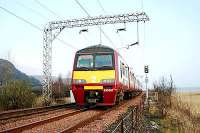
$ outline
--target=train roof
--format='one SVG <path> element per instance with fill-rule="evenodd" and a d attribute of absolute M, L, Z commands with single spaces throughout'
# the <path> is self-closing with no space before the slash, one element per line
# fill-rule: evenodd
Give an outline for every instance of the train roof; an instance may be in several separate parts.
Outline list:
<path fill-rule="evenodd" d="M 84 48 L 76 52 L 79 53 L 90 53 L 101 52 L 105 52 L 114 53 L 114 49 L 111 48 L 107 46 L 99 44 L 100 45 L 95 45 Z"/>

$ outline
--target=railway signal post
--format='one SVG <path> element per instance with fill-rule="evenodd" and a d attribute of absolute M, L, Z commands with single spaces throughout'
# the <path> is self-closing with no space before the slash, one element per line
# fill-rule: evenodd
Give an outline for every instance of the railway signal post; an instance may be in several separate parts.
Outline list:
<path fill-rule="evenodd" d="M 148 65 L 145 65 L 144 67 L 144 71 L 146 75 L 145 79 L 146 91 L 146 102 L 148 102 L 148 85 L 147 87 L 148 82 L 148 78 L 147 74 L 149 73 L 149 69 Z"/>

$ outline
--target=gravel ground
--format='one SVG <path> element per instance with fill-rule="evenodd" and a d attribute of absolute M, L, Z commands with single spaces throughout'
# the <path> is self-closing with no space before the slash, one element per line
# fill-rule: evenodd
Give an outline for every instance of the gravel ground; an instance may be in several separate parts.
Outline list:
<path fill-rule="evenodd" d="M 37 114 L 29 115 L 16 118 L 12 118 L 7 120 L 1 120 L 0 123 L 0 128 L 3 124 L 4 125 L 8 123 L 11 123 L 22 120 L 32 119 L 32 118 L 41 116 L 46 115 L 52 114 L 58 112 L 64 111 L 66 109 L 55 109 L 57 110 L 52 110 L 47 112 L 43 112 L 42 114 L 42 112 Z"/>
<path fill-rule="evenodd" d="M 51 117 L 60 115 L 64 113 L 68 113 L 73 111 L 76 109 L 69 109 L 71 110 L 65 109 L 60 109 L 62 110 L 58 110 L 50 111 L 45 113 L 39 114 L 28 116 L 30 118 L 23 117 L 25 118 L 18 120 L 19 119 L 14 119 L 16 120 L 5 124 L 1 124 L 0 127 L 0 131 L 5 130 L 9 128 L 11 128 L 23 125 L 29 123 L 35 122 L 41 120 L 46 119 Z"/>
<path fill-rule="evenodd" d="M 120 106 L 115 108 L 111 111 L 101 116 L 96 120 L 83 127 L 76 130 L 75 132 L 78 133 L 99 133 L 106 129 L 106 128 L 117 120 L 119 116 L 127 111 L 128 107 L 132 106 L 137 105 L 139 104 L 141 99 L 141 95 L 133 99 L 125 102 Z M 82 112 L 73 116 L 70 116 L 60 120 L 35 127 L 29 130 L 23 131 L 25 133 L 36 133 L 40 132 L 44 133 L 55 132 L 59 132 L 63 130 L 71 127 L 79 123 L 80 122 L 92 117 L 93 116 L 97 114 L 102 112 L 102 110 L 87 110 L 89 111 Z M 63 111 L 52 114 L 41 116 L 35 117 L 31 119 L 16 121 L 18 122 L 9 123 L 4 125 L 0 125 L 0 131 L 4 129 L 7 129 L 11 127 L 15 127 L 23 124 L 33 122 L 44 119 L 54 116 L 73 111 L 75 110 L 65 110 L 67 111 Z"/>
<path fill-rule="evenodd" d="M 125 113 L 127 111 L 128 107 L 132 106 L 137 105 L 140 103 L 141 97 L 142 96 L 139 96 L 131 100 L 119 107 L 112 111 L 107 113 L 99 118 L 99 119 L 94 121 L 87 125 L 82 128 L 80 128 L 74 132 L 77 133 L 100 133 L 104 130 L 110 125 L 116 121 L 117 121 L 117 120 L 120 115 L 121 114 Z"/>
<path fill-rule="evenodd" d="M 44 133 L 55 132 L 59 132 L 67 128 L 69 128 L 77 124 L 82 121 L 91 117 L 97 114 L 98 113 L 100 113 L 100 111 L 90 110 L 88 111 L 82 112 L 76 115 L 65 118 L 54 122 L 45 124 L 38 127 L 33 128 L 29 130 L 24 131 L 23 133 L 36 133 L 40 132 Z"/>

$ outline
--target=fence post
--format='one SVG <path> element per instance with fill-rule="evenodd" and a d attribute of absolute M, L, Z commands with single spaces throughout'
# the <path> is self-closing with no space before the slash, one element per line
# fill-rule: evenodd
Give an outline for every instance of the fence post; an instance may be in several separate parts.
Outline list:
<path fill-rule="evenodd" d="M 138 127 L 138 106 L 136 106 L 136 119 L 135 130 L 137 133 Z"/>
<path fill-rule="evenodd" d="M 137 124 L 138 122 L 137 128 L 138 126 L 137 132 L 141 132 L 140 131 L 141 122 L 140 124 L 141 117 L 141 100 L 138 106 L 138 121 Z"/>
<path fill-rule="evenodd" d="M 121 119 L 121 133 L 124 133 L 123 124 L 123 116 Z"/>
<path fill-rule="evenodd" d="M 133 106 L 131 110 L 132 112 L 132 133 L 133 133 L 134 125 L 133 126 L 134 122 L 134 118 L 133 111 L 134 113 L 133 109 L 134 110 Z"/>

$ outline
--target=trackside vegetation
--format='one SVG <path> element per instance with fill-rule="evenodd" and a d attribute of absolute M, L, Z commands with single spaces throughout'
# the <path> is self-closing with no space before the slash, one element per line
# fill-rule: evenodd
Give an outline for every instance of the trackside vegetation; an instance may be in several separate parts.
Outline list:
<path fill-rule="evenodd" d="M 11 80 L 13 81 L 8 81 L 7 83 L 0 87 L 0 109 L 3 110 L 16 109 L 32 107 L 33 103 L 34 104 L 36 96 L 32 91 L 32 89 L 31 85 L 27 81 L 19 80 Z"/>
<path fill-rule="evenodd" d="M 152 94 L 157 94 L 155 99 L 155 95 L 150 96 L 149 105 L 146 111 L 145 124 L 148 129 L 148 131 L 153 132 L 159 132 L 186 133 L 190 133 L 188 132 L 195 133 L 200 132 L 200 127 L 199 129 L 200 123 L 200 119 L 199 121 L 200 116 L 199 113 L 195 112 L 193 107 L 191 106 L 192 104 L 185 103 L 184 100 L 177 96 L 177 95 L 182 92 L 176 92 L 176 89 L 173 83 L 172 78 L 170 81 L 165 78 L 161 78 L 160 80 L 155 82 L 153 86 Z M 197 92 L 193 94 L 188 94 L 186 95 L 190 95 L 190 99 L 192 99 L 192 97 L 196 97 L 200 94 Z"/>

